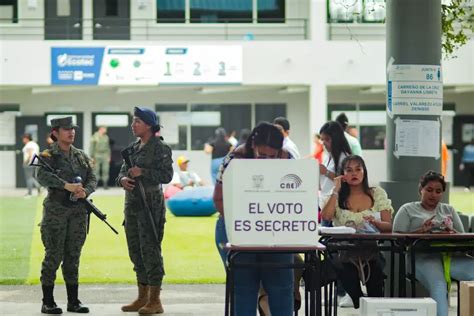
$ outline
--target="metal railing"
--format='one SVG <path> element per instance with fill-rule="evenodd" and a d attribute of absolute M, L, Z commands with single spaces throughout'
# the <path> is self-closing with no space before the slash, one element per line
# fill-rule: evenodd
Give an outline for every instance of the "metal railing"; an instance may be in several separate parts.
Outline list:
<path fill-rule="evenodd" d="M 102 40 L 113 39 L 151 40 L 168 39 L 175 39 L 179 40 L 188 39 L 244 40 L 308 39 L 308 26 L 307 19 L 302 18 L 252 19 L 217 19 L 212 22 L 195 19 L 131 19 L 105 18 L 85 19 L 65 17 L 59 18 L 17 18 L 13 24 L 11 19 L 0 19 L 0 38 L 19 39 L 39 39 L 66 40 L 70 39 L 81 40 L 98 39 Z"/>

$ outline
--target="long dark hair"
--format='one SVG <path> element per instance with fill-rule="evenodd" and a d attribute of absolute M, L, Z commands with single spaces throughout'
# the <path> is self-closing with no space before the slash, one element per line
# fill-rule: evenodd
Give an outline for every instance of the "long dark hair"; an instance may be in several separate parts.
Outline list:
<path fill-rule="evenodd" d="M 419 189 L 420 193 L 422 188 L 423 189 L 428 183 L 432 181 L 436 181 L 440 182 L 442 186 L 443 192 L 445 192 L 446 186 L 446 182 L 443 175 L 435 171 L 431 170 L 430 170 L 424 174 L 420 179 L 419 184 Z"/>
<path fill-rule="evenodd" d="M 277 150 L 281 150 L 283 146 L 283 135 L 281 131 L 274 125 L 268 122 L 263 121 L 258 124 L 252 131 L 246 141 L 245 146 L 245 158 L 255 158 L 254 155 L 253 146 L 265 145 Z"/>
<path fill-rule="evenodd" d="M 346 167 L 349 163 L 353 161 L 358 163 L 362 166 L 364 173 L 362 184 L 363 192 L 368 196 L 369 196 L 372 202 L 372 206 L 374 203 L 374 199 L 371 191 L 371 187 L 369 187 L 368 180 L 368 174 L 366 166 L 364 161 L 361 156 L 355 155 L 351 155 L 344 158 L 341 164 L 341 169 L 339 175 L 343 174 Z M 340 209 L 349 209 L 347 203 L 350 193 L 350 185 L 346 182 L 341 182 L 341 188 L 339 193 L 338 202 Z"/>
<path fill-rule="evenodd" d="M 215 142 L 226 142 L 226 138 L 227 134 L 225 129 L 222 127 L 220 127 L 215 130 Z"/>
<path fill-rule="evenodd" d="M 350 146 L 345 137 L 344 132 L 341 126 L 338 122 L 330 121 L 322 126 L 319 133 L 320 135 L 324 133 L 331 137 L 331 148 L 330 153 L 334 161 L 336 173 L 338 173 L 339 169 L 339 162 L 341 154 L 344 153 L 347 155 L 351 155 L 352 153 Z"/>

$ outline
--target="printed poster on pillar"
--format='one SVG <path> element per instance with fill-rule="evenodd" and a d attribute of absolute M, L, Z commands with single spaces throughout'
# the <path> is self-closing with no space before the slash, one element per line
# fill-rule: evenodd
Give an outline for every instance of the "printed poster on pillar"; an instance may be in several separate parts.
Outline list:
<path fill-rule="evenodd" d="M 231 161 L 224 174 L 223 181 L 224 205 L 224 217 L 229 241 L 232 245 L 247 246 L 294 246 L 313 245 L 317 242 L 318 218 L 318 199 L 317 195 L 319 182 L 317 164 L 310 160 L 268 159 L 264 160 L 252 159 L 236 159 Z"/>
<path fill-rule="evenodd" d="M 402 65 L 390 64 L 387 70 L 387 112 L 390 117 L 394 115 L 441 115 L 443 106 L 443 93 L 442 70 L 440 65 Z"/>

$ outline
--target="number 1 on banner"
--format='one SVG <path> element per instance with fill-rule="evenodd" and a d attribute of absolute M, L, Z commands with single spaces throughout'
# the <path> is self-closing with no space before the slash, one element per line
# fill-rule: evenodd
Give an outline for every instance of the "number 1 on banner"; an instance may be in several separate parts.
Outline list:
<path fill-rule="evenodd" d="M 170 66 L 170 62 L 166 62 L 166 73 L 165 71 L 164 76 L 171 76 Z"/>

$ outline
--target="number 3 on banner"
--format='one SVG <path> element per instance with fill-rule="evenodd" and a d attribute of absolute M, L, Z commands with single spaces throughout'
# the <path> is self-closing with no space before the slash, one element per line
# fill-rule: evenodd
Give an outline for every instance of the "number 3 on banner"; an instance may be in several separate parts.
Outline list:
<path fill-rule="evenodd" d="M 226 76 L 226 69 L 225 69 L 226 67 L 225 62 L 219 62 L 219 68 L 218 75 L 221 76 Z"/>

